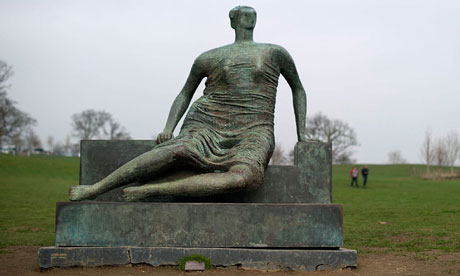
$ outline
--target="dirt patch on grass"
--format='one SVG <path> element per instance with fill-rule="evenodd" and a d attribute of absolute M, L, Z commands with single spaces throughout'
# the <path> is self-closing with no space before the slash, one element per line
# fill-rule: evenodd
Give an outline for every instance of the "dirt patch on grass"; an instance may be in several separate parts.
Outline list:
<path fill-rule="evenodd" d="M 6 230 L 6 232 L 38 232 L 42 230 L 40 229 L 35 227 L 23 226 L 19 226 L 17 227 L 13 227 Z"/>
<path fill-rule="evenodd" d="M 57 268 L 41 271 L 38 265 L 38 247 L 34 246 L 7 247 L 6 250 L 11 253 L 0 254 L 0 275 L 39 276 L 71 276 L 86 275 L 90 276 L 103 275 L 119 276 L 152 275 L 168 276 L 179 275 L 199 275 L 203 276 L 212 275 L 226 276 L 239 275 L 262 275 L 266 276 L 297 275 L 328 276 L 345 276 L 358 275 L 362 276 L 369 275 L 375 276 L 400 275 L 460 275 L 460 253 L 444 253 L 437 251 L 405 255 L 383 254 L 360 256 L 358 258 L 358 269 L 313 272 L 309 273 L 301 272 L 273 272 L 251 271 L 234 268 L 219 268 L 203 272 L 183 272 L 171 267 L 164 267 L 158 268 L 145 265 L 135 266 L 108 267 L 90 268 L 81 268 L 77 267 L 61 269 Z"/>
<path fill-rule="evenodd" d="M 386 239 L 393 242 L 405 242 L 414 240 L 418 238 L 417 235 L 417 233 L 413 232 L 408 232 L 406 233 L 402 233 L 388 237 Z"/>
<path fill-rule="evenodd" d="M 435 244 L 438 242 L 448 242 L 452 240 L 452 238 L 448 236 L 441 235 L 437 236 L 433 235 L 423 235 L 418 233 L 412 232 L 408 232 L 406 233 L 402 233 L 395 235 L 388 236 L 384 239 L 396 244 L 406 244 L 415 241 L 424 241 L 428 240 L 431 244 Z"/>

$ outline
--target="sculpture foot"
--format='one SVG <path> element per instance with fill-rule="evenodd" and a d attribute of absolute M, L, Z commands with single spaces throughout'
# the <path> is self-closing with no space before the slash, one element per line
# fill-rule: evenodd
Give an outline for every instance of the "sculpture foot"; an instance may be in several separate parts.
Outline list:
<path fill-rule="evenodd" d="M 138 201 L 150 195 L 145 191 L 144 191 L 143 187 L 129 187 L 124 189 L 123 188 L 122 195 L 123 199 L 127 202 L 133 202 Z"/>
<path fill-rule="evenodd" d="M 79 201 L 87 199 L 93 199 L 98 195 L 95 195 L 95 191 L 94 187 L 91 186 L 93 185 L 77 185 L 79 186 L 74 186 L 70 187 L 69 192 L 69 200 L 72 201 Z"/>

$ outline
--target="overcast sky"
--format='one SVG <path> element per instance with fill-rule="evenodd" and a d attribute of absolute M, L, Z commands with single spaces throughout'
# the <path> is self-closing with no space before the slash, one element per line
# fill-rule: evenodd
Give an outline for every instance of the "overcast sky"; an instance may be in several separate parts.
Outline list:
<path fill-rule="evenodd" d="M 153 134 L 162 132 L 172 102 L 184 83 L 194 59 L 202 52 L 233 42 L 234 34 L 229 24 L 228 11 L 236 5 L 250 5 L 258 11 L 258 19 L 254 37 L 255 41 L 279 44 L 286 48 L 295 60 L 300 77 L 307 93 L 308 115 L 322 112 L 330 117 L 343 120 L 355 129 L 360 144 L 353 155 L 362 163 L 385 163 L 389 151 L 400 150 L 405 158 L 414 163 L 421 162 L 419 153 L 425 131 L 430 127 L 435 137 L 445 136 L 449 130 L 460 131 L 460 1 L 435 0 L 431 1 L 326 1 L 79 1 L 44 1 L 0 0 L 0 59 L 13 66 L 15 74 L 10 80 L 9 96 L 17 102 L 20 109 L 28 113 L 39 122 L 35 129 L 44 142 L 49 135 L 62 142 L 71 131 L 71 115 L 90 108 L 110 112 L 130 133 L 134 139 L 151 139 Z M 276 140 L 288 152 L 296 143 L 296 135 L 291 92 L 285 80 L 281 79 L 278 89 L 275 125 Z M 204 87 L 202 82 L 195 95 L 195 99 L 201 95 Z"/>

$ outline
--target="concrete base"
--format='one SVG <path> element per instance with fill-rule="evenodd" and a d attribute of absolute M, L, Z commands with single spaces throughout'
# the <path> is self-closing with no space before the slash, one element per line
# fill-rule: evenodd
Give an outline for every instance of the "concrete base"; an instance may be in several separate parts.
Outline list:
<path fill-rule="evenodd" d="M 196 254 L 200 254 L 210 258 L 215 266 L 236 266 L 250 269 L 267 270 L 281 270 L 290 269 L 300 271 L 309 271 L 335 269 L 357 266 L 357 254 L 355 250 L 342 249 L 334 250 L 325 250 L 299 249 L 295 250 L 287 249 L 283 250 L 273 249 L 205 248 L 157 247 L 45 247 L 39 249 L 39 264 L 41 268 L 80 266 L 89 267 L 109 265 L 147 264 L 154 266 L 169 265 L 177 265 L 178 261 L 185 256 Z"/>

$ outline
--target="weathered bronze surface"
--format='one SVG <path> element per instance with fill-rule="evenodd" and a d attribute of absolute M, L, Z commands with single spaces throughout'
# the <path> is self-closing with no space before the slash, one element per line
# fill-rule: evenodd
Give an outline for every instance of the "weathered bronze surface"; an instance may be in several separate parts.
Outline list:
<path fill-rule="evenodd" d="M 141 200 L 145 202 L 189 202 L 242 203 L 331 203 L 332 198 L 331 171 L 332 163 L 331 144 L 310 140 L 306 142 L 298 142 L 295 148 L 295 164 L 290 166 L 282 165 L 268 165 L 264 175 L 263 183 L 258 189 L 251 191 L 244 190 L 239 192 L 200 197 L 192 197 L 168 195 L 151 196 Z M 98 182 L 125 163 L 139 155 L 150 150 L 155 145 L 157 141 L 147 140 L 82 140 L 80 147 L 80 185 L 89 185 Z M 184 167 L 179 168 L 175 167 L 173 171 L 167 172 L 151 181 L 146 182 L 150 184 L 158 184 L 172 181 L 203 173 L 196 169 Z M 95 201 L 123 201 L 122 190 L 130 186 L 139 186 L 147 183 L 131 183 L 106 192 L 98 196 Z"/>
<path fill-rule="evenodd" d="M 145 182 L 159 176 L 163 172 L 185 164 L 193 166 L 206 172 L 183 179 L 173 181 L 126 188 L 122 191 L 125 201 L 136 201 L 149 196 L 164 195 L 203 196 L 237 191 L 257 189 L 263 181 L 264 171 L 273 151 L 274 145 L 273 120 L 277 86 L 280 74 L 284 76 L 292 90 L 298 140 L 305 141 L 306 96 L 292 59 L 287 51 L 278 45 L 253 42 L 253 31 L 256 21 L 256 11 L 250 7 L 238 6 L 230 11 L 231 26 L 235 31 L 235 43 L 205 52 L 196 59 L 184 87 L 173 103 L 164 131 L 158 137 L 159 145 L 128 162 L 100 181 L 92 185 L 73 186 L 70 190 L 70 200 L 75 201 L 94 198 L 103 193 L 118 187 L 135 182 Z M 174 139 L 172 134 L 180 119 L 188 108 L 195 90 L 204 77 L 206 80 L 206 87 L 202 97 L 193 103 L 185 119 L 179 135 Z"/>
<path fill-rule="evenodd" d="M 56 206 L 56 227 L 55 246 L 106 246 L 181 247 L 248 248 L 252 247 L 263 248 L 338 248 L 343 246 L 342 223 L 342 204 L 309 204 L 223 203 L 187 203 L 97 202 L 59 202 Z"/>

